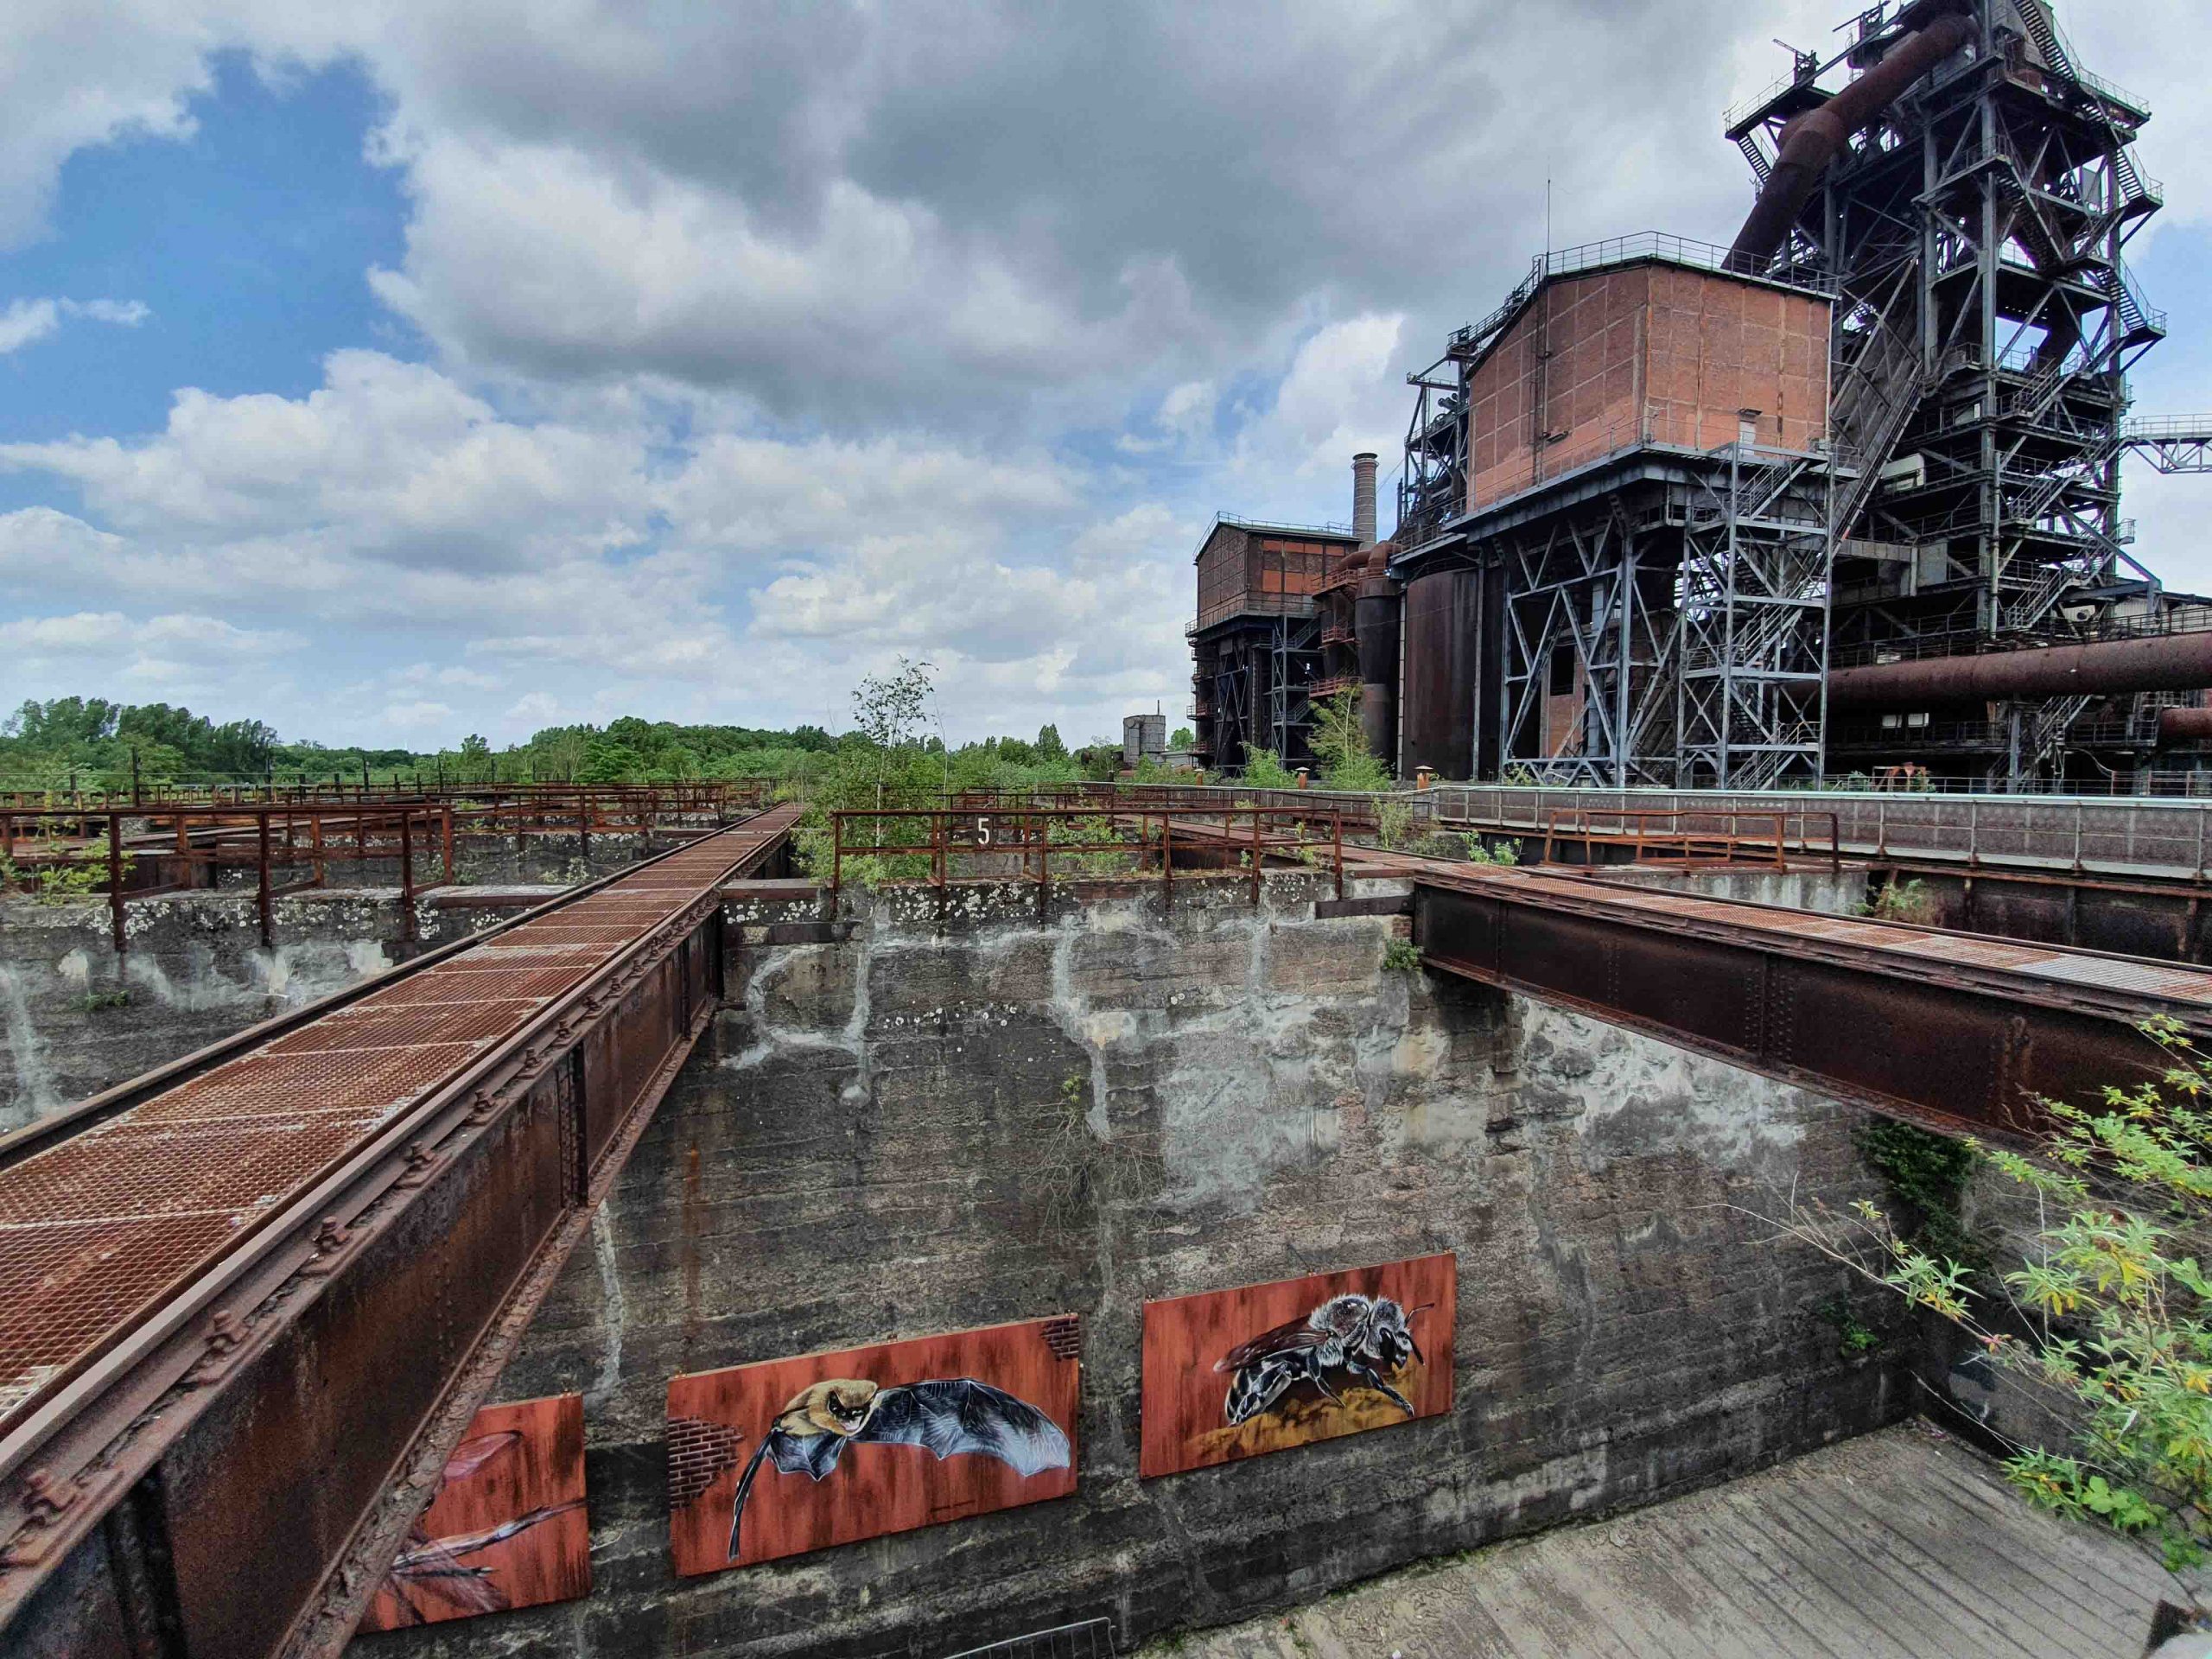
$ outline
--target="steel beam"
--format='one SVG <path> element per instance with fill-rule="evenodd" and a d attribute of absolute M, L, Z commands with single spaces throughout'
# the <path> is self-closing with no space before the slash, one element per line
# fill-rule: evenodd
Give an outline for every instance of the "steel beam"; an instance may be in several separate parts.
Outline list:
<path fill-rule="evenodd" d="M 2092 1101 L 2104 1086 L 2139 1082 L 2161 1065 L 2161 1052 L 2138 1028 L 2149 1014 L 2172 1014 L 2202 1043 L 2212 1037 L 2212 973 L 2194 969 L 1672 893 L 1609 891 L 1586 880 L 1507 874 L 1418 880 L 1413 927 L 1426 967 L 1526 994 L 1804 1087 L 1945 1129 L 2016 1140 L 2034 1134 L 2042 1121 L 2037 1097 Z"/>

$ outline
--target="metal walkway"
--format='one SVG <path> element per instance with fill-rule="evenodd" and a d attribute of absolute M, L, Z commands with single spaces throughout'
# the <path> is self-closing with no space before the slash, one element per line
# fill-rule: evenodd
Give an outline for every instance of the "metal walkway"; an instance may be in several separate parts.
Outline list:
<path fill-rule="evenodd" d="M 363 1527 L 393 1475 L 429 1449 L 473 1379 L 490 1376 L 710 1011 L 720 988 L 719 892 L 725 880 L 759 869 L 786 841 L 798 809 L 779 807 L 385 978 L 315 1017 L 276 1022 L 210 1052 L 189 1077 L 105 1097 L 96 1122 L 35 1126 L 0 1142 L 0 1649 L 42 1579 L 130 1493 L 139 1533 L 156 1510 L 151 1589 L 111 1567 L 116 1605 L 185 1630 L 189 1652 L 327 1651 L 352 1591 L 311 1618 L 334 1565 L 390 1554 L 389 1520 Z M 237 1543 L 259 1523 L 284 1548 L 255 1549 L 259 1583 L 228 1583 Z M 86 1630 L 56 1650 L 103 1652 Z"/>

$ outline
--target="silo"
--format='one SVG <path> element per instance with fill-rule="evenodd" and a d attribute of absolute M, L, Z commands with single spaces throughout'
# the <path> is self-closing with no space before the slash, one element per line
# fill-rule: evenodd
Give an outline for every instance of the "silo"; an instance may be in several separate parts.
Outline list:
<path fill-rule="evenodd" d="M 1124 719 L 1123 759 L 1125 767 L 1134 768 L 1146 757 L 1158 762 L 1164 757 L 1166 747 L 1166 729 L 1165 714 L 1129 715 Z"/>

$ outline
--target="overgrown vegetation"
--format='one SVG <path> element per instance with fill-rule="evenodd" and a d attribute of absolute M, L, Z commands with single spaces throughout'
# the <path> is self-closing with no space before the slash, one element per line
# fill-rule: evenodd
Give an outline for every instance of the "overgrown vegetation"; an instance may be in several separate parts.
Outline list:
<path fill-rule="evenodd" d="M 1387 972 L 1412 973 L 1421 968 L 1423 951 L 1409 939 L 1393 938 L 1386 942 L 1382 964 Z"/>
<path fill-rule="evenodd" d="M 1520 861 L 1517 849 L 1511 841 L 1501 841 L 1493 845 L 1476 832 L 1467 832 L 1465 836 L 1467 861 L 1474 864 L 1507 868 L 1516 867 Z"/>
<path fill-rule="evenodd" d="M 1973 1145 L 1904 1122 L 1872 1117 L 1861 1127 L 1855 1138 L 1862 1156 L 1882 1174 L 1897 1205 L 1896 1230 L 1908 1243 L 1930 1255 L 1959 1262 L 1975 1274 L 1987 1270 L 1987 1253 L 1971 1234 L 1964 1217 L 1964 1201 L 1978 1159 Z"/>
<path fill-rule="evenodd" d="M 1346 689 L 1315 705 L 1310 744 L 1321 767 L 1322 781 L 1327 788 L 1337 791 L 1378 793 L 1393 788 L 1395 779 L 1370 747 L 1359 716 L 1360 693 L 1355 689 Z"/>
<path fill-rule="evenodd" d="M 1246 750 L 1242 781 L 1246 786 L 1256 789 L 1289 789 L 1296 786 L 1296 775 L 1284 766 L 1280 757 L 1274 750 L 1263 747 L 1252 747 Z"/>
<path fill-rule="evenodd" d="M 496 750 L 482 735 L 467 735 L 458 747 L 423 751 L 282 741 L 275 729 L 257 720 L 216 724 L 184 709 L 73 697 L 24 703 L 0 728 L 0 789 L 60 791 L 74 788 L 124 791 L 137 780 L 149 793 L 168 785 L 256 781 L 385 784 L 417 778 L 461 784 L 549 782 L 638 784 L 762 779 L 791 797 L 810 794 L 815 783 L 847 769 L 854 751 L 873 760 L 872 740 L 860 729 L 837 735 L 810 724 L 787 730 L 617 719 L 603 727 L 582 723 L 543 728 L 524 742 Z M 955 789 L 1077 780 L 1086 769 L 1049 723 L 1032 740 L 999 736 L 950 752 L 950 770 Z M 1105 778 L 1119 765 L 1120 745 L 1101 739 L 1082 753 Z M 915 746 L 942 752 L 942 735 L 925 735 Z"/>
<path fill-rule="evenodd" d="M 1859 907 L 1860 913 L 1873 918 L 1925 926 L 1936 925 L 1939 916 L 1939 905 L 1923 880 L 1916 878 L 1901 880 L 1892 878 L 1887 880 Z"/>
<path fill-rule="evenodd" d="M 2052 1127 L 2028 1153 L 1888 1128 L 1866 1141 L 1908 1214 L 1863 1201 L 1841 1216 L 1821 1208 L 1794 1208 L 1781 1229 L 1955 1326 L 2017 1383 L 2046 1428 L 2012 1442 L 2005 1471 L 2015 1486 L 2044 1508 L 2149 1542 L 2177 1569 L 2204 1563 L 2212 1531 L 2212 1285 L 2198 1258 L 2212 1221 L 2212 1065 L 2171 1019 L 2145 1025 L 2167 1057 L 2160 1074 L 2134 1087 L 2108 1086 L 2091 1106 L 2044 1100 Z M 1973 1243 L 1945 1221 L 1978 1161 L 2034 1198 L 2039 1221 L 2026 1259 L 2003 1274 L 1974 1264 Z"/>

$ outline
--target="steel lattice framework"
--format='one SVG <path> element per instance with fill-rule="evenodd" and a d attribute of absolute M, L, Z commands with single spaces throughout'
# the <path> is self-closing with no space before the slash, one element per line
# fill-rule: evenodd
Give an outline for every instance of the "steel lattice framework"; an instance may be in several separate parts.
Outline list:
<path fill-rule="evenodd" d="M 2143 301 L 2126 272 L 2124 249 L 2164 200 L 2130 153 L 2147 110 L 2084 69 L 2044 0 L 1971 0 L 1969 43 L 1847 143 L 1802 212 L 1782 262 L 1818 264 L 1839 282 L 1834 447 L 1847 475 L 1838 488 L 1834 648 L 1837 661 L 2054 639 L 2095 629 L 2120 599 L 2156 595 L 2157 582 L 2130 554 L 2118 507 L 2129 370 L 2166 332 L 2165 318 Z M 1828 100 L 1821 77 L 1874 63 L 1898 34 L 1899 18 L 1885 3 L 1849 23 L 1850 45 L 1829 64 L 1801 56 L 1793 80 L 1759 100 L 1729 128 L 1764 185 L 1789 122 Z M 2012 742 L 1987 765 L 1993 778 L 2021 778 L 2050 764 L 2080 702 L 2014 710 Z M 2145 441 L 2156 458 L 2191 464 L 2186 433 Z"/>

